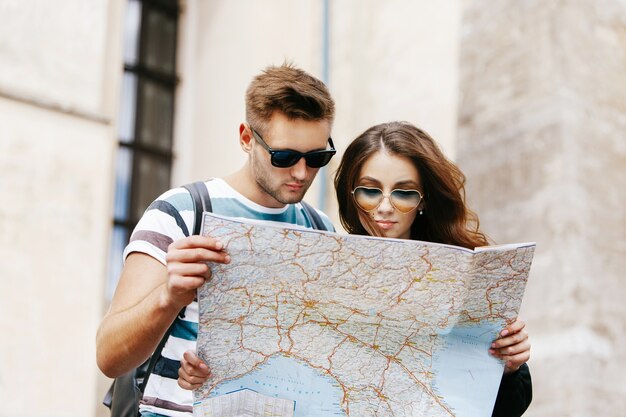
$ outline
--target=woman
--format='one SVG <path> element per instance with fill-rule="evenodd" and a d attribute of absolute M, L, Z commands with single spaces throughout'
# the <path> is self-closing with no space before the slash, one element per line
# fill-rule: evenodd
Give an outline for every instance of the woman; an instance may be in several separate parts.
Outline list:
<path fill-rule="evenodd" d="M 478 217 L 465 206 L 464 189 L 465 177 L 458 167 L 447 159 L 434 141 L 427 133 L 408 123 L 392 122 L 371 127 L 353 141 L 345 151 L 335 177 L 335 184 L 341 223 L 348 233 L 435 242 L 465 247 L 471 249 L 489 244 L 486 236 L 478 230 Z M 530 343 L 522 321 L 517 320 L 500 332 L 501 337 L 492 343 L 491 354 L 505 361 L 505 370 L 492 416 L 519 416 L 526 410 L 532 398 L 532 391 L 530 375 L 526 362 L 530 355 Z"/>
<path fill-rule="evenodd" d="M 464 205 L 464 176 L 457 166 L 447 159 L 430 136 L 409 123 L 392 122 L 371 127 L 353 141 L 345 151 L 335 177 L 335 184 L 341 222 L 348 233 L 417 240 L 449 244 L 471 248 L 488 244 L 487 237 L 478 230 L 478 218 Z M 494 341 L 489 353 L 505 361 L 505 369 L 492 416 L 521 416 L 530 403 L 532 396 L 530 374 L 526 363 L 530 355 L 530 343 L 522 321 L 517 320 L 501 331 L 499 339 Z M 179 385 L 188 389 L 198 388 L 206 380 L 210 372 L 206 364 L 191 352 L 185 352 L 179 373 Z"/>

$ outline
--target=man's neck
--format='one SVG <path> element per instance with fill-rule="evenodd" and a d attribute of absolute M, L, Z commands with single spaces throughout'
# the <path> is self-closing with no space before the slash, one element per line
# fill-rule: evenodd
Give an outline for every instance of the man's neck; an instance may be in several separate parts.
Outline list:
<path fill-rule="evenodd" d="M 268 208 L 281 208 L 285 206 L 285 204 L 279 203 L 272 197 L 263 191 L 258 185 L 247 164 L 239 170 L 229 175 L 222 178 L 224 181 L 236 191 L 248 199 L 255 203 Z"/>

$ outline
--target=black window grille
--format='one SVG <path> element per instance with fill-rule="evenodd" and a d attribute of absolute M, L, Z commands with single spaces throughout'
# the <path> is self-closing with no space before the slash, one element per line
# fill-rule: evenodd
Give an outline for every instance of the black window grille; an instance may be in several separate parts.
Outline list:
<path fill-rule="evenodd" d="M 177 0 L 128 0 L 124 25 L 124 69 L 118 125 L 119 148 L 116 161 L 113 233 L 111 238 L 107 295 L 110 300 L 121 271 L 123 250 L 135 225 L 151 201 L 170 187 L 170 179 L 173 156 L 172 150 L 175 89 L 178 81 L 176 70 L 176 52 L 179 6 Z"/>

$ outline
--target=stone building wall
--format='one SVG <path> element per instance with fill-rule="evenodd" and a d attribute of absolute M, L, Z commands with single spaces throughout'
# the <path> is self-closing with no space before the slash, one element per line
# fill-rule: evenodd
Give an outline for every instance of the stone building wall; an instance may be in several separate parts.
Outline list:
<path fill-rule="evenodd" d="M 626 50 L 626 3 L 611 1 L 474 1 L 464 2 L 461 36 L 458 160 L 468 179 L 467 193 L 470 204 L 479 214 L 483 228 L 496 242 L 537 241 L 537 249 L 521 315 L 527 322 L 533 348 L 530 364 L 534 380 L 534 400 L 527 416 L 619 416 L 626 407 L 626 384 L 622 376 L 626 368 L 626 282 L 623 278 L 626 267 Z"/>
<path fill-rule="evenodd" d="M 52 417 L 92 416 L 101 396 L 96 387 L 100 374 L 95 363 L 95 333 L 104 308 L 104 282 L 112 208 L 113 154 L 117 142 L 115 129 L 120 71 L 121 0 L 67 0 L 59 2 L 6 0 L 0 2 L 0 178 L 0 286 L 0 355 L 2 366 L 0 377 L 0 417 L 27 417 L 37 415 Z"/>

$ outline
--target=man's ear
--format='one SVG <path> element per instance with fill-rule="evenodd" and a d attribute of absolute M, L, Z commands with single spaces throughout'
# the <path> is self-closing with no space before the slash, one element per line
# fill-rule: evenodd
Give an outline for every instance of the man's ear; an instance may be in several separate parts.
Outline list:
<path fill-rule="evenodd" d="M 241 148 L 247 153 L 250 153 L 252 149 L 252 143 L 253 139 L 250 128 L 244 123 L 241 123 L 239 127 L 239 140 Z"/>

